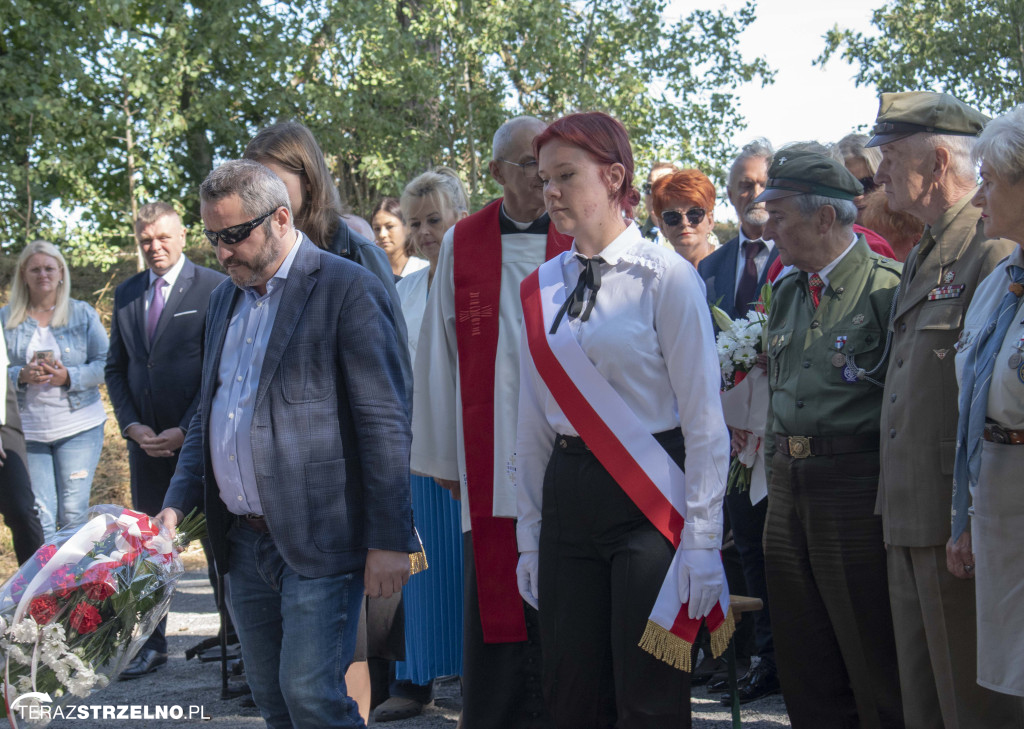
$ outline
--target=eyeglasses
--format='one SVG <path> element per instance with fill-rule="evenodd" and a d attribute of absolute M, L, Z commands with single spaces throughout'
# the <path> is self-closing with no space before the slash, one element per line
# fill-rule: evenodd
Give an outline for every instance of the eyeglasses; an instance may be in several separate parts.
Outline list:
<path fill-rule="evenodd" d="M 875 182 L 873 176 L 869 176 L 867 177 L 859 178 L 859 182 L 863 185 L 865 195 L 869 193 L 878 188 L 878 186 Z"/>
<path fill-rule="evenodd" d="M 645 181 L 642 186 L 642 193 L 645 195 L 650 195 L 652 192 L 652 183 L 649 181 Z"/>
<path fill-rule="evenodd" d="M 204 233 L 210 242 L 212 246 L 217 247 L 220 241 L 231 246 L 237 244 L 248 238 L 253 230 L 263 223 L 266 219 L 280 208 L 276 208 L 264 214 L 247 222 L 225 228 L 219 231 L 212 231 L 208 229 L 204 229 Z"/>
<path fill-rule="evenodd" d="M 684 213 L 674 210 L 669 210 L 662 213 L 661 217 L 665 226 L 674 227 L 681 224 L 684 216 Z M 706 214 L 706 209 L 699 207 L 693 207 L 684 212 L 688 222 L 691 226 L 695 226 L 701 223 Z"/>
<path fill-rule="evenodd" d="M 538 160 L 533 160 L 523 163 L 519 163 L 503 158 L 498 158 L 498 161 L 504 162 L 519 168 L 525 177 L 535 177 L 538 172 Z"/>

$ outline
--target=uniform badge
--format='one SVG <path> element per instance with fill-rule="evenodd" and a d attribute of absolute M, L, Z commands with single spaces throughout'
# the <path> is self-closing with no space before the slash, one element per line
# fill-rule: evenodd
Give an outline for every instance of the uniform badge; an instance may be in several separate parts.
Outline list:
<path fill-rule="evenodd" d="M 857 314 L 852 318 L 852 322 L 854 325 L 858 325 L 862 324 L 865 320 L 865 316 L 862 314 Z"/>
<path fill-rule="evenodd" d="M 949 284 L 954 281 L 956 275 L 954 271 L 950 270 L 951 271 L 947 271 L 943 278 L 944 283 Z"/>
<path fill-rule="evenodd" d="M 1019 352 L 1016 352 L 1010 356 L 1008 363 L 1010 369 L 1018 369 L 1024 360 Z"/>
<path fill-rule="evenodd" d="M 936 355 L 938 359 L 943 360 L 947 355 L 950 349 L 946 348 L 947 349 L 934 349 L 933 351 L 935 355 Z"/>
<path fill-rule="evenodd" d="M 1017 375 L 1020 382 L 1024 384 L 1024 364 L 1023 362 L 1017 370 Z"/>
<path fill-rule="evenodd" d="M 846 357 L 842 353 L 836 352 L 831 357 L 831 365 L 837 368 L 845 366 L 846 361 Z"/>
<path fill-rule="evenodd" d="M 845 344 L 848 338 L 845 334 L 840 336 L 837 336 L 835 342 L 835 346 L 834 344 L 836 350 L 841 350 Z"/>
<path fill-rule="evenodd" d="M 963 294 L 966 284 L 951 284 L 947 284 L 933 288 L 926 299 L 930 301 L 958 298 Z"/>
<path fill-rule="evenodd" d="M 960 352 L 966 349 L 970 344 L 972 338 L 971 333 L 966 330 L 963 330 L 954 346 L 954 351 Z"/>
<path fill-rule="evenodd" d="M 842 374 L 844 381 L 851 383 L 855 383 L 859 381 L 859 369 L 854 365 L 848 364 L 842 369 Z"/>

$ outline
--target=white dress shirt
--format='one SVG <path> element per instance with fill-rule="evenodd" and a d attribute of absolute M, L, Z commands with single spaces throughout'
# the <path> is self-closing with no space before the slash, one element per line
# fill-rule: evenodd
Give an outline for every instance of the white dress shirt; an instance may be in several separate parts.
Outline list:
<path fill-rule="evenodd" d="M 564 318 L 559 326 L 567 326 L 597 369 L 652 434 L 681 427 L 685 442 L 685 500 L 687 511 L 682 544 L 684 548 L 719 548 L 722 534 L 722 503 L 729 466 L 729 438 L 722 411 L 719 391 L 721 375 L 705 288 L 695 268 L 678 255 L 644 239 L 634 223 L 601 251 L 601 285 L 588 320 Z M 538 373 L 523 338 L 516 466 L 519 507 L 518 539 L 521 552 L 538 549 L 543 479 L 556 434 L 578 435 Z M 574 248 L 561 258 L 564 284 L 570 296 L 583 269 Z"/>

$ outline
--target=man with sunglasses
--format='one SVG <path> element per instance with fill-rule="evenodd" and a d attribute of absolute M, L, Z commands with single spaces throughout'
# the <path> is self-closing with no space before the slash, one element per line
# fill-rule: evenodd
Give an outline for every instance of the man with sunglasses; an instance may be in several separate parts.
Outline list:
<path fill-rule="evenodd" d="M 173 527 L 193 508 L 205 509 L 216 569 L 231 576 L 230 600 L 252 694 L 268 727 L 363 727 L 357 706 L 346 694 L 343 675 L 352 658 L 362 594 L 386 598 L 402 587 L 411 571 L 409 554 L 420 549 L 412 525 L 408 475 L 410 433 L 397 328 L 388 295 L 379 280 L 362 267 L 320 249 L 294 227 L 286 185 L 265 166 L 246 160 L 226 162 L 208 175 L 200 190 L 205 233 L 232 280 L 217 287 L 210 298 L 199 408 L 188 429 L 177 468 L 158 518 Z"/>
<path fill-rule="evenodd" d="M 883 157 L 874 178 L 883 187 L 890 209 L 911 214 L 926 223 L 923 237 L 910 253 L 904 267 L 897 306 L 889 328 L 892 341 L 881 414 L 881 471 L 878 500 L 887 552 L 888 577 L 907 727 L 1015 727 L 1012 698 L 978 686 L 975 594 L 970 531 L 947 547 L 951 534 L 950 517 L 958 406 L 954 357 L 965 314 L 980 281 L 1015 247 L 1011 241 L 986 237 L 980 209 L 971 205 L 977 180 L 970 150 L 988 118 L 950 95 L 931 92 L 883 93 L 870 145 L 879 148 Z"/>
<path fill-rule="evenodd" d="M 121 432 L 127 443 L 133 509 L 152 515 L 160 510 L 177 463 L 179 450 L 199 403 L 204 331 L 210 294 L 225 278 L 222 273 L 194 264 L 183 253 L 187 233 L 177 212 L 168 203 L 154 202 L 141 206 L 134 226 L 136 238 L 148 268 L 116 287 L 111 325 L 111 337 L 105 374 L 108 392 Z M 167 663 L 166 619 L 160 623 L 120 678 L 137 679 Z"/>

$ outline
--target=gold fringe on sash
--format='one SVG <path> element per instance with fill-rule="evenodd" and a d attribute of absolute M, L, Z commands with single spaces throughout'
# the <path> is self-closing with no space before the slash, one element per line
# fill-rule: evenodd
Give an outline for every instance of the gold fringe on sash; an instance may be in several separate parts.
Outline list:
<path fill-rule="evenodd" d="M 428 563 L 425 553 L 422 549 L 417 552 L 409 554 L 410 564 L 410 574 L 413 575 L 428 569 Z"/>
<path fill-rule="evenodd" d="M 655 657 L 679 670 L 692 673 L 692 655 L 693 645 L 653 621 L 649 621 L 639 644 L 641 648 Z M 735 621 L 730 607 L 723 622 L 711 635 L 711 649 L 715 658 L 719 657 L 725 650 L 735 631 Z"/>

